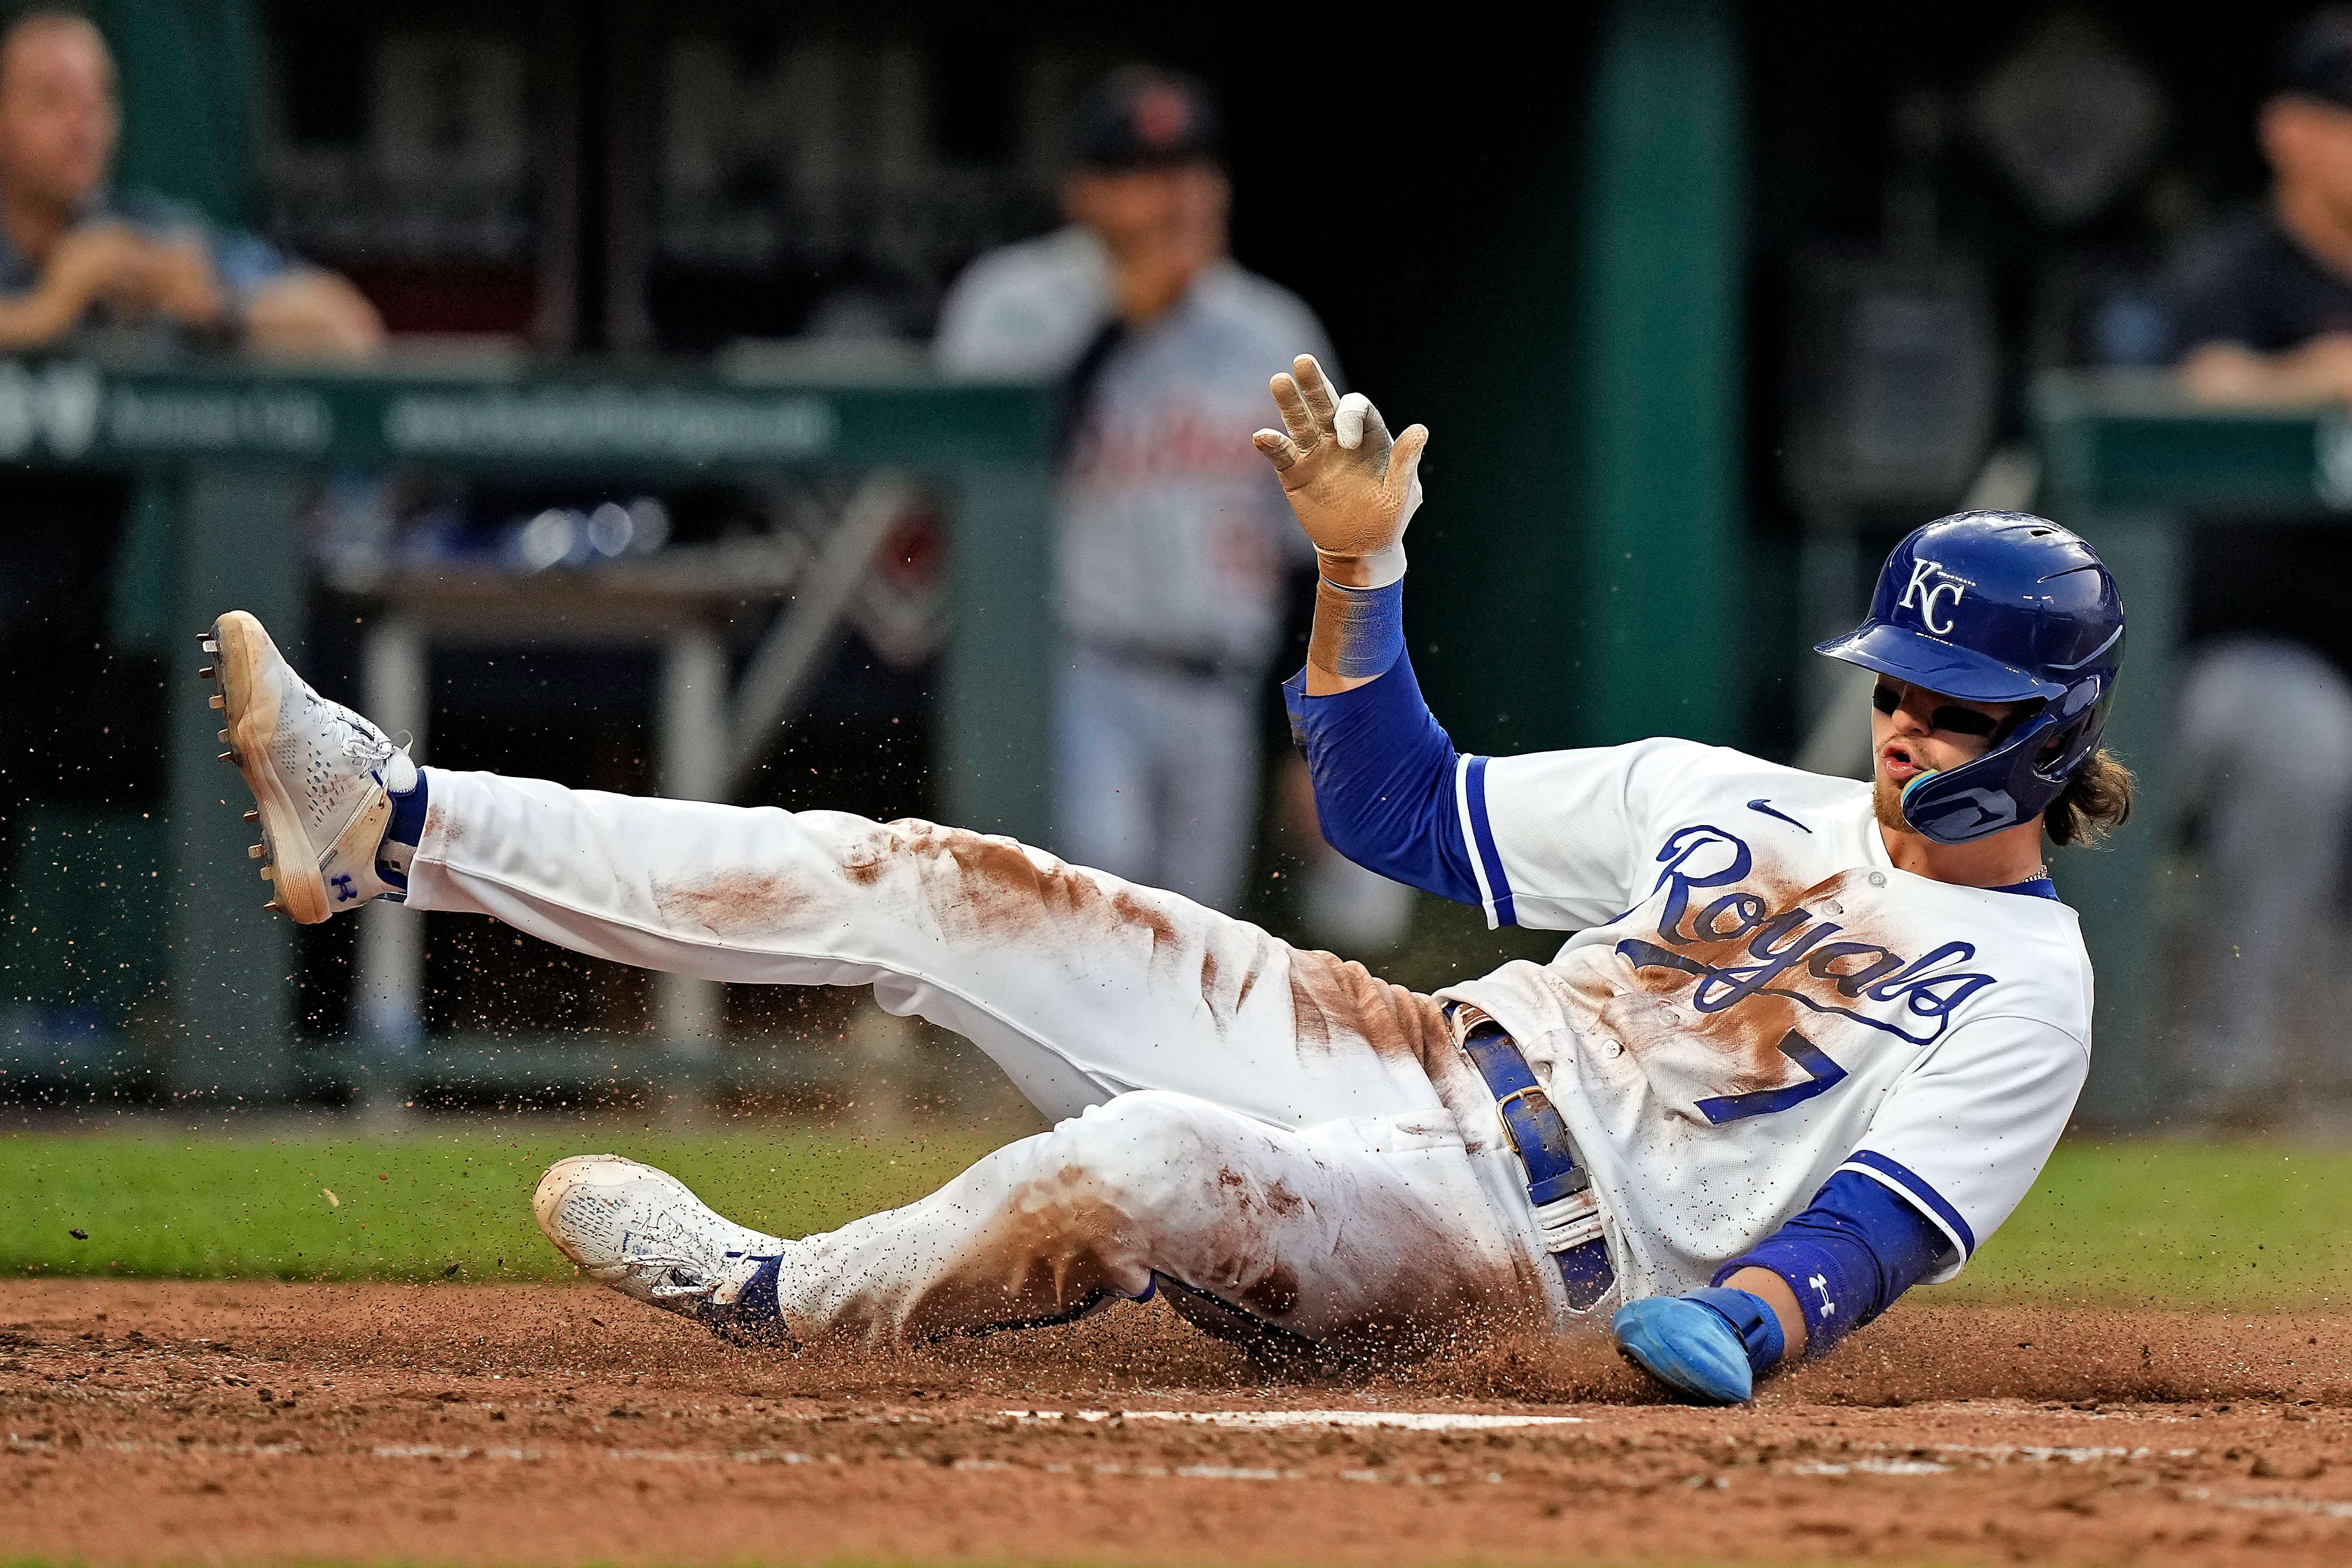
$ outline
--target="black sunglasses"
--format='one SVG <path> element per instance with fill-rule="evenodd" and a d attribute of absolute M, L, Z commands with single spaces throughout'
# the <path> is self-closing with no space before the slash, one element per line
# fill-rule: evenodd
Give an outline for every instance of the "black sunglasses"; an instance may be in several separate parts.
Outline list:
<path fill-rule="evenodd" d="M 1947 704 L 1937 708 L 1928 714 L 1927 722 L 1931 730 L 1974 737 L 1990 736 L 1998 730 L 2000 721 L 1979 710 L 1957 704 Z M 1874 687 L 1872 702 L 1879 712 L 1891 716 L 1901 707 L 1903 698 L 1894 688 L 1881 684 Z"/>

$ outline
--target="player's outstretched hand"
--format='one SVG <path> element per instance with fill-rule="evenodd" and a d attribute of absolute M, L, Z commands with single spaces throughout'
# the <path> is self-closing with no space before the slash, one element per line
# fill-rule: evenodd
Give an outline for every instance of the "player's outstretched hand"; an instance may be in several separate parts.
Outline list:
<path fill-rule="evenodd" d="M 1687 1398 L 1704 1404 L 1725 1405 L 1744 1403 L 1753 1395 L 1753 1369 L 1739 1334 L 1718 1312 L 1701 1302 L 1685 1298 L 1652 1297 L 1626 1304 L 1615 1315 L 1611 1329 L 1621 1354 Z"/>
<path fill-rule="evenodd" d="M 1348 586 L 1380 586 L 1402 574 L 1402 537 L 1423 496 L 1417 468 L 1429 432 L 1417 423 L 1392 438 L 1378 410 L 1360 393 L 1335 401 L 1330 384 L 1312 355 L 1299 355 L 1289 373 L 1275 374 L 1269 386 L 1287 433 L 1262 428 L 1252 439 L 1277 470 L 1289 504 L 1318 552 L 1325 576 Z"/>

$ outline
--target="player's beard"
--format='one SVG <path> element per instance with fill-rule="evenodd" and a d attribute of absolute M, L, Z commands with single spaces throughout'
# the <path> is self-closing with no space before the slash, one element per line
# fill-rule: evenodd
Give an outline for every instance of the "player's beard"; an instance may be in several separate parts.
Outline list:
<path fill-rule="evenodd" d="M 1873 783 L 1873 800 L 1874 815 L 1879 825 L 1888 832 L 1916 836 L 1916 831 L 1905 818 L 1902 812 L 1902 790 L 1883 773 L 1874 773 Z"/>

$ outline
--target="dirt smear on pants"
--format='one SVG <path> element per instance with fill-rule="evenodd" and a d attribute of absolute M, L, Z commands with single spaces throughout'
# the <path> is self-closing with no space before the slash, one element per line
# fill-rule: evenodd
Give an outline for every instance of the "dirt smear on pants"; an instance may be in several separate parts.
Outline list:
<path fill-rule="evenodd" d="M 332 1286 L 16 1280 L 0 1289 L 0 1554 L 93 1563 L 709 1563 L 774 1561 L 1397 1563 L 1472 1561 L 2285 1563 L 2352 1562 L 2352 1326 L 2331 1315 L 1901 1305 L 1827 1361 L 1771 1384 L 1753 1409 L 1709 1412 L 1664 1405 L 1600 1343 L 1519 1337 L 1366 1379 L 1278 1382 L 1160 1308 L 1120 1305 L 1076 1325 L 919 1351 L 751 1352 L 588 1286 Z M 1331 1410 L 1574 1418 L 1551 1424 L 1465 1429 L 1198 1424 L 1165 1413 Z"/>

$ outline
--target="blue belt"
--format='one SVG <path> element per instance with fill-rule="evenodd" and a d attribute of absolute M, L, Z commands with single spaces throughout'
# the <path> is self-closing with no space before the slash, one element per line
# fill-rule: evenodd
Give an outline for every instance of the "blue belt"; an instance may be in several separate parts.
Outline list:
<path fill-rule="evenodd" d="M 1498 1119 L 1526 1175 L 1530 1203 L 1539 1209 L 1590 1190 L 1590 1175 L 1577 1164 L 1565 1125 L 1513 1038 L 1493 1020 L 1481 1019 L 1463 1036 L 1462 1047 L 1496 1098 Z M 1583 1311 L 1600 1300 L 1615 1281 L 1604 1238 L 1596 1237 L 1554 1252 L 1571 1308 Z"/>

